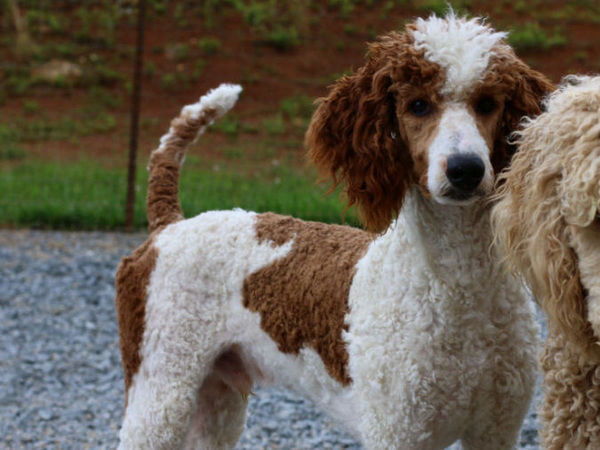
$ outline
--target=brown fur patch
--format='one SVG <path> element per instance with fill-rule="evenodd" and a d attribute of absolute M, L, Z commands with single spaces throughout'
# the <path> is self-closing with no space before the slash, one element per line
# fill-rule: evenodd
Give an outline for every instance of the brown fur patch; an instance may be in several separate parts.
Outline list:
<path fill-rule="evenodd" d="M 349 227 L 302 221 L 288 216 L 266 213 L 258 216 L 256 226 L 257 239 L 261 242 L 271 242 L 273 246 L 280 246 L 293 239 L 293 248 L 287 256 L 253 273 L 244 281 L 243 292 L 244 307 L 261 314 L 261 326 L 277 343 L 280 351 L 297 354 L 302 347 L 311 347 L 319 354 L 330 375 L 344 385 L 352 382 L 347 372 L 348 355 L 342 337 L 342 331 L 346 329 L 344 317 L 348 311 L 348 296 L 357 261 L 363 256 L 374 235 Z"/>
<path fill-rule="evenodd" d="M 525 116 L 531 117 L 536 116 L 541 112 L 541 104 L 544 97 L 554 90 L 554 85 L 542 74 L 529 67 L 515 55 L 514 51 L 508 45 L 501 43 L 493 49 L 487 73 L 481 85 L 481 92 L 489 91 L 504 98 L 503 113 L 494 144 L 492 156 L 492 164 L 496 173 L 500 173 L 509 163 L 516 149 L 514 145 L 508 143 L 507 141 L 511 134 L 519 129 L 519 124 Z"/>
<path fill-rule="evenodd" d="M 411 185 L 426 178 L 419 174 L 415 176 L 414 163 L 411 153 L 416 154 L 421 150 L 413 148 L 409 153 L 408 136 L 396 136 L 399 126 L 397 114 L 405 109 L 403 94 L 413 95 L 417 91 L 426 98 L 436 95 L 435 87 L 444 82 L 439 65 L 424 60 L 423 52 L 414 48 L 410 34 L 392 32 L 380 37 L 377 42 L 370 44 L 365 64 L 351 75 L 343 77 L 335 83 L 327 97 L 322 99 L 312 119 L 305 139 L 308 155 L 322 173 L 333 178 L 335 184 L 343 184 L 349 205 L 356 205 L 362 221 L 369 230 L 383 232 L 400 211 L 405 194 Z M 422 153 L 416 161 L 421 168 L 426 166 Z"/>
<path fill-rule="evenodd" d="M 148 190 L 146 202 L 146 207 L 149 226 L 149 231 L 152 232 L 171 223 L 181 220 L 183 216 L 182 210 L 178 195 L 179 170 L 187 147 L 195 138 L 200 129 L 207 126 L 215 119 L 217 112 L 213 109 L 206 109 L 200 116 L 194 119 L 183 113 L 179 116 L 172 120 L 168 138 L 163 146 L 151 154 L 149 166 L 150 171 L 148 183 Z"/>
<path fill-rule="evenodd" d="M 133 377 L 138 370 L 141 362 L 140 348 L 144 331 L 145 309 L 147 294 L 147 287 L 159 253 L 153 244 L 153 239 L 149 238 L 146 242 L 135 250 L 130 256 L 123 258 L 116 273 L 116 297 L 115 301 L 119 326 L 120 344 L 126 391 L 129 389 Z"/>

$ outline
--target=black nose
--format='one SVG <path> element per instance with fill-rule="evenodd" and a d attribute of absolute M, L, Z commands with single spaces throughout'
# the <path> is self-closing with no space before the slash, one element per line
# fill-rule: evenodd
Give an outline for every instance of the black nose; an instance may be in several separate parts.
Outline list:
<path fill-rule="evenodd" d="M 472 191 L 477 187 L 483 178 L 485 167 L 481 158 L 474 154 L 457 154 L 449 157 L 447 161 L 447 166 L 446 175 L 452 186 L 457 189 L 467 192 Z"/>

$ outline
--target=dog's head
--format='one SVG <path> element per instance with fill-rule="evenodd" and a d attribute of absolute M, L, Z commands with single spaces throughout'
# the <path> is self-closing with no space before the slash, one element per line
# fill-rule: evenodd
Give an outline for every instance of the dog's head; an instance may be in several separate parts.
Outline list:
<path fill-rule="evenodd" d="M 552 89 L 550 82 L 516 57 L 513 51 L 503 40 L 505 33 L 496 32 L 480 20 L 457 18 L 452 13 L 444 18 L 419 19 L 406 27 L 405 33 L 391 32 L 370 45 L 365 64 L 352 74 L 337 81 L 326 98 L 322 99 L 308 130 L 306 140 L 309 155 L 319 168 L 338 183 L 342 183 L 350 205 L 356 204 L 366 227 L 374 231 L 384 230 L 400 210 L 406 190 L 416 184 L 423 194 L 442 204 L 467 205 L 489 194 L 494 185 L 495 176 L 510 160 L 512 149 L 507 142 L 508 135 L 515 130 L 522 116 L 538 114 L 542 97 Z"/>
<path fill-rule="evenodd" d="M 600 357 L 600 274 L 600 77 L 567 77 L 558 89 L 545 101 L 546 111 L 535 119 L 527 121 L 517 140 L 519 151 L 512 160 L 510 169 L 499 177 L 503 182 L 498 191 L 499 201 L 494 207 L 492 214 L 495 234 L 507 252 L 508 261 L 512 268 L 523 273 L 553 325 L 589 355 Z"/>

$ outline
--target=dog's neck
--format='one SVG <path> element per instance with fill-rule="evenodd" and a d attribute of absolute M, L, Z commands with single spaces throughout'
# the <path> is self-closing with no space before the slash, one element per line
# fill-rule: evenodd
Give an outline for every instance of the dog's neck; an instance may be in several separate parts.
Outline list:
<path fill-rule="evenodd" d="M 414 189 L 407 195 L 401 212 L 397 220 L 383 237 L 389 234 L 389 238 L 396 240 L 400 238 L 399 233 L 411 242 L 411 245 L 418 247 L 425 260 L 425 264 L 442 279 L 455 281 L 458 273 L 470 273 L 476 276 L 488 277 L 498 272 L 499 262 L 493 257 L 491 249 L 492 238 L 490 224 L 490 208 L 482 201 L 466 206 L 443 205 L 423 196 L 418 189 Z"/>

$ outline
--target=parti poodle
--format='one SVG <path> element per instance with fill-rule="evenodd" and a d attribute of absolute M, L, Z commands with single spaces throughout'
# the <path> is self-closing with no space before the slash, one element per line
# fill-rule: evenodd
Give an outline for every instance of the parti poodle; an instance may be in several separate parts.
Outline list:
<path fill-rule="evenodd" d="M 500 201 L 494 208 L 493 221 L 498 239 L 506 249 L 510 266 L 523 274 L 548 319 L 549 334 L 541 360 L 544 373 L 544 399 L 540 410 L 542 443 L 546 449 L 600 449 L 600 155 L 600 77 L 568 76 L 545 103 L 546 111 L 535 119 L 526 121 L 524 129 L 517 134 L 518 152 L 512 161 L 510 170 L 501 176 Z"/>
<path fill-rule="evenodd" d="M 240 210 L 208 212 L 184 221 L 178 198 L 178 175 L 187 147 L 206 126 L 233 106 L 242 88 L 224 84 L 182 111 L 151 156 L 147 206 L 150 234 L 148 241 L 121 262 L 117 276 L 117 305 L 126 388 L 126 409 L 120 436 L 120 448 L 171 448 L 184 446 L 209 449 L 233 447 L 244 427 L 247 397 L 256 384 L 279 384 L 306 395 L 371 449 L 441 449 L 460 439 L 466 449 L 513 448 L 529 404 L 535 379 L 537 330 L 533 309 L 518 279 L 502 270 L 501 261 L 488 252 L 492 241 L 489 201 L 497 174 L 508 164 L 514 148 L 506 142 L 523 116 L 539 114 L 541 100 L 554 86 L 516 57 L 504 36 L 478 19 L 462 19 L 452 15 L 415 20 L 403 33 L 391 32 L 370 45 L 364 66 L 337 81 L 315 111 L 305 140 L 310 156 L 319 168 L 343 186 L 350 204 L 356 205 L 368 231 Z"/>

